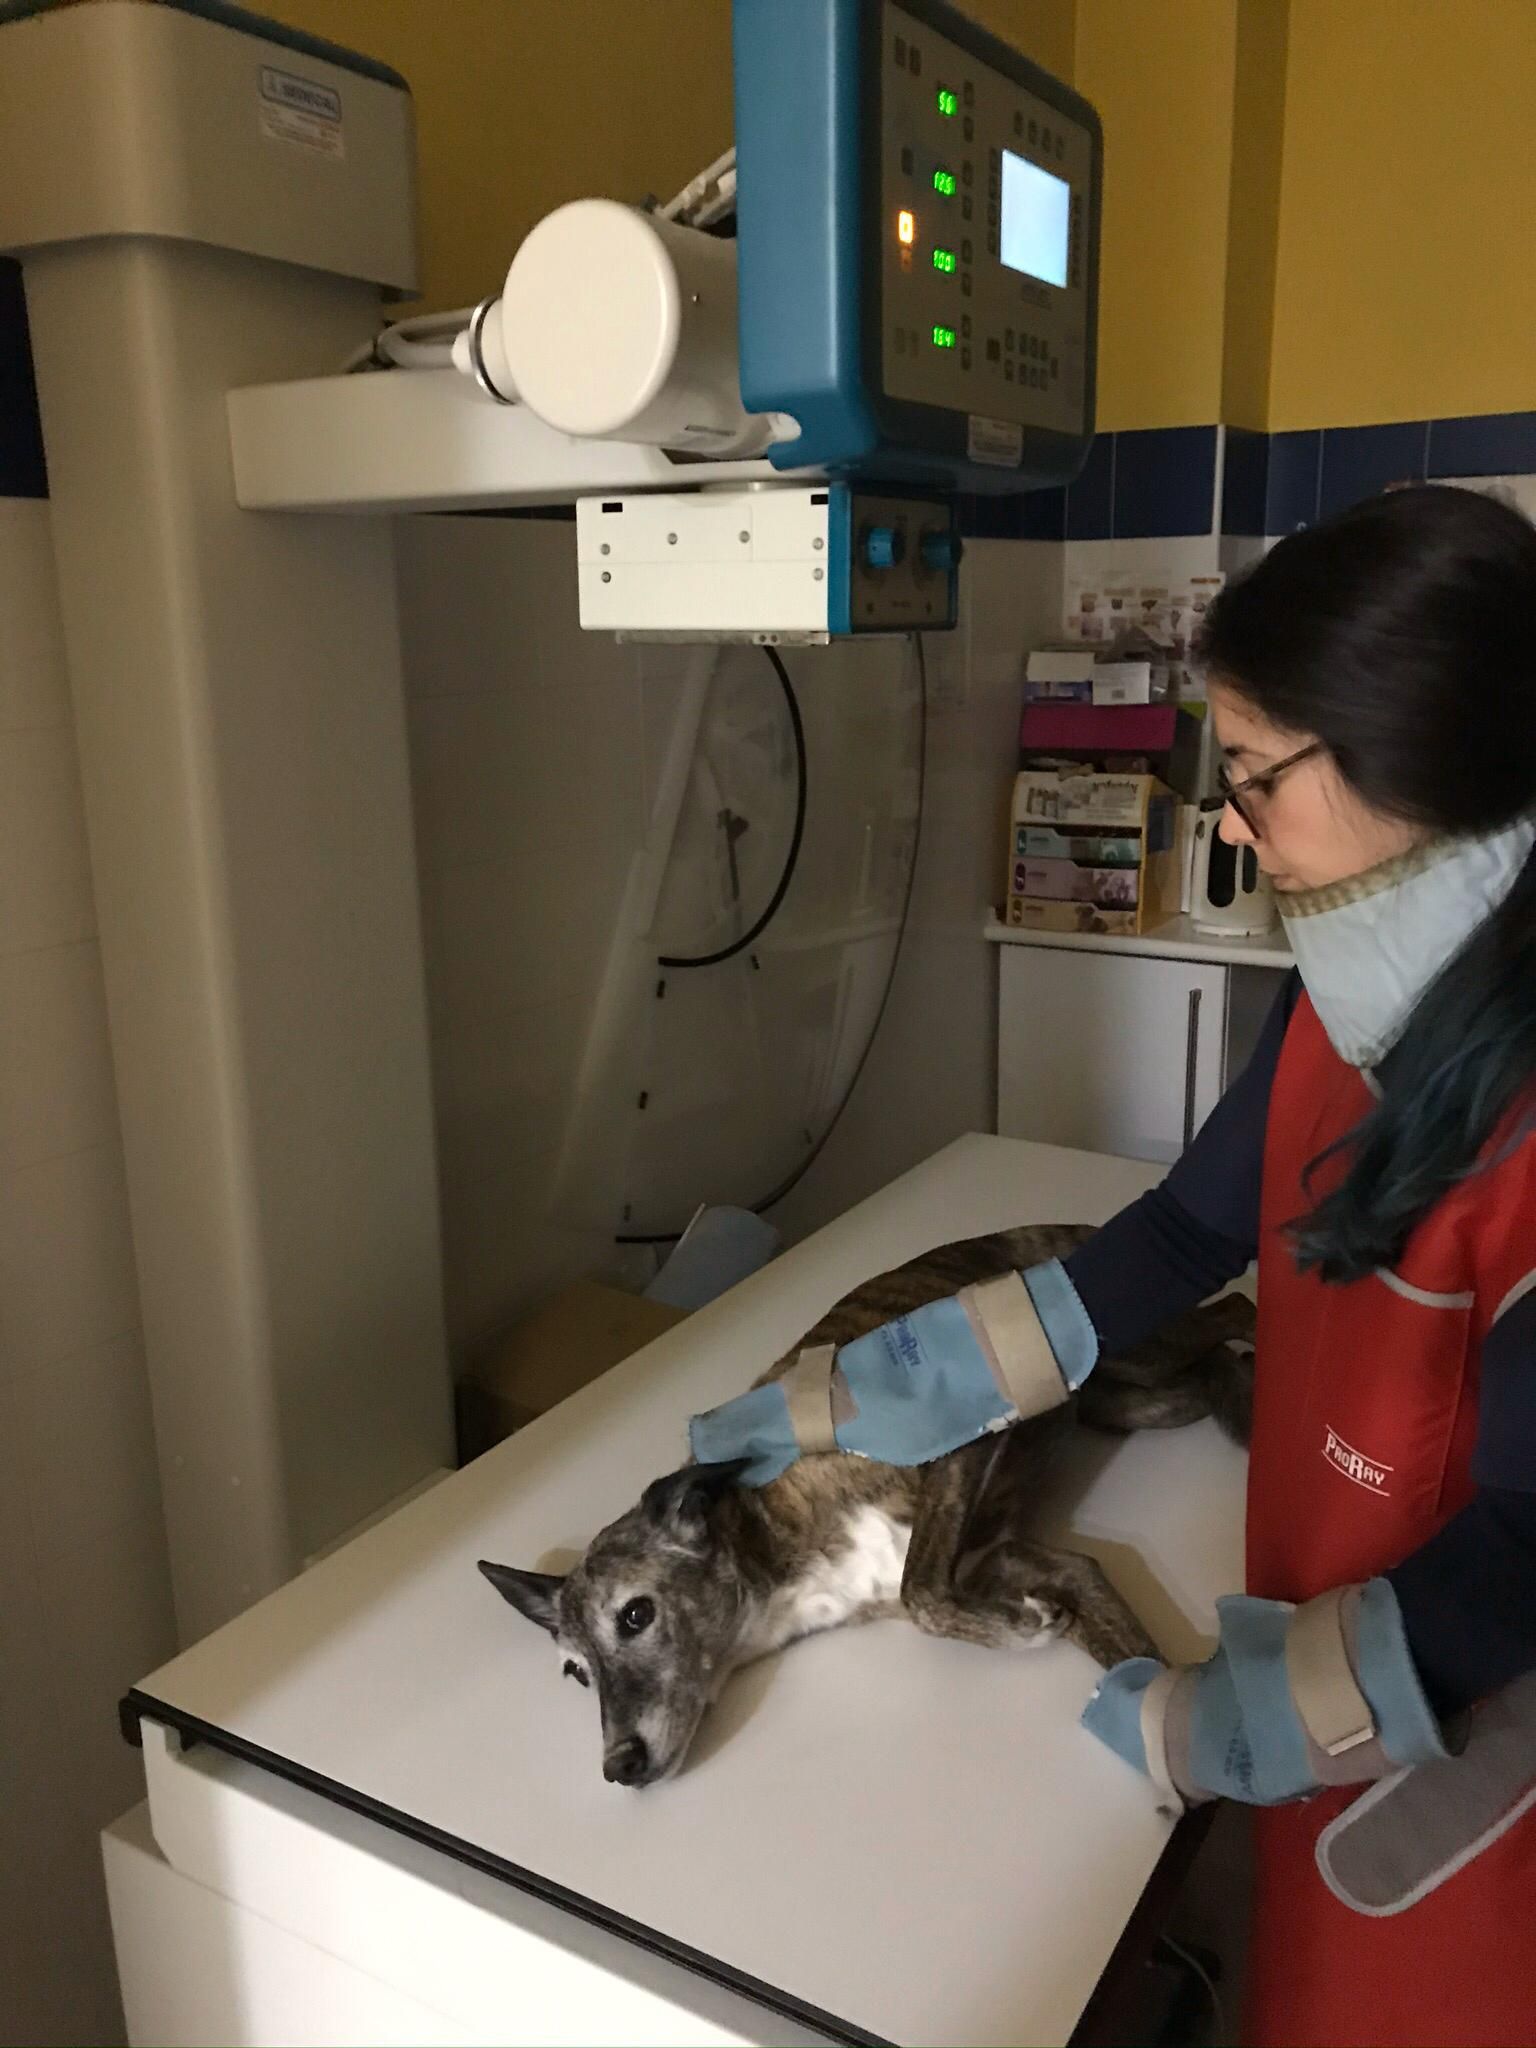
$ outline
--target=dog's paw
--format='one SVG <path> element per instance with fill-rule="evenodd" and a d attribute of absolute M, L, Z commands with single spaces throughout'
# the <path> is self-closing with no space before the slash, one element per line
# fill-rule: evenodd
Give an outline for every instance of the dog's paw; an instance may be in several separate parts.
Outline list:
<path fill-rule="evenodd" d="M 1071 1618 L 1065 1609 L 1034 1596 L 1023 1596 L 1018 1602 L 1017 1641 L 1021 1648 L 1042 1647 L 1060 1636 L 1066 1631 Z"/>

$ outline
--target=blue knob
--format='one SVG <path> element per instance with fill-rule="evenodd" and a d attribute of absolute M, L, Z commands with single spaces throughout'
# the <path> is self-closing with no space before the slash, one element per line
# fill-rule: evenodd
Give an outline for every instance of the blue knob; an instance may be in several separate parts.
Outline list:
<path fill-rule="evenodd" d="M 864 549 L 867 566 L 876 569 L 889 569 L 900 563 L 904 551 L 903 538 L 897 530 L 888 526 L 877 526 L 869 529 L 865 536 Z"/>
<path fill-rule="evenodd" d="M 920 545 L 920 553 L 923 567 L 932 572 L 947 574 L 957 567 L 960 557 L 959 537 L 950 529 L 935 529 L 923 534 Z"/>

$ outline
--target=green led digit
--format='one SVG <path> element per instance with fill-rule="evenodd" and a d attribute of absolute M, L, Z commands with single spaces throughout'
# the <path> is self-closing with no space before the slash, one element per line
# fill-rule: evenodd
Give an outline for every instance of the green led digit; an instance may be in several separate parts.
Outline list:
<path fill-rule="evenodd" d="M 957 182 L 954 174 L 945 169 L 935 169 L 933 176 L 933 186 L 935 191 L 943 196 L 953 196 L 956 190 Z"/>
<path fill-rule="evenodd" d="M 932 253 L 932 262 L 935 269 L 946 274 L 952 274 L 956 268 L 956 257 L 953 251 L 936 247 Z"/>
<path fill-rule="evenodd" d="M 947 326 L 936 324 L 932 330 L 932 339 L 935 346 L 941 348 L 953 348 L 956 343 L 956 331 Z"/>
<path fill-rule="evenodd" d="M 956 95 L 951 89 L 939 87 L 936 97 L 938 112 L 945 117 L 952 117 L 958 112 L 958 100 Z"/>

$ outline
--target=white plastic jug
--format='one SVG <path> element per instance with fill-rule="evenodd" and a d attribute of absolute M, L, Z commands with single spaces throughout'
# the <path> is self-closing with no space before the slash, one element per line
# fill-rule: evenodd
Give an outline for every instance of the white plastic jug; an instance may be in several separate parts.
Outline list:
<path fill-rule="evenodd" d="M 1269 930 L 1277 918 L 1272 886 L 1259 867 L 1252 847 L 1229 845 L 1218 832 L 1222 806 L 1218 803 L 1202 810 L 1194 826 L 1190 906 L 1191 921 L 1200 929 L 1229 936 L 1258 935 Z"/>

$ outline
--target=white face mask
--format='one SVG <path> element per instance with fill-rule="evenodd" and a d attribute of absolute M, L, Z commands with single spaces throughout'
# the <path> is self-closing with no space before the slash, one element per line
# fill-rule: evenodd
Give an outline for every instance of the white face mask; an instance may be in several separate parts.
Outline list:
<path fill-rule="evenodd" d="M 1443 967 L 1510 892 L 1536 841 L 1536 817 L 1527 817 L 1489 837 L 1437 840 L 1394 858 L 1358 876 L 1311 891 L 1280 894 L 1279 907 L 1306 991 L 1337 1054 L 1353 1067 L 1373 1069 L 1399 1039 L 1421 997 Z"/>

